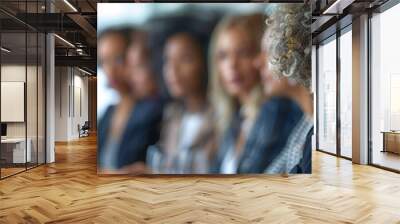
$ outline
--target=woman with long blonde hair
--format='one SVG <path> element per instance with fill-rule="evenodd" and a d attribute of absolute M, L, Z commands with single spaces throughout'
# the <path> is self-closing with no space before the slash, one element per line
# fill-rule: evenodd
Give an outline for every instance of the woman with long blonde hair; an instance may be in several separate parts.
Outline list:
<path fill-rule="evenodd" d="M 260 76 L 259 71 L 253 62 L 260 52 L 262 35 L 264 28 L 264 18 L 262 14 L 251 14 L 226 17 L 218 24 L 212 38 L 210 49 L 210 62 L 211 70 L 209 79 L 211 82 L 209 93 L 210 100 L 216 113 L 216 121 L 217 131 L 220 141 L 220 146 L 210 172 L 218 173 L 231 174 L 239 172 L 240 168 L 240 160 L 243 153 L 250 143 L 249 139 L 253 130 L 254 122 L 258 114 L 263 98 L 262 88 L 260 84 Z"/>

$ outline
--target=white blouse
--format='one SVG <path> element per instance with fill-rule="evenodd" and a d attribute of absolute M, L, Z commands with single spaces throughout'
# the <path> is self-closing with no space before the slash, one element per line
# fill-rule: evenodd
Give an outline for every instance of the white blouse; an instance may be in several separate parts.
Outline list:
<path fill-rule="evenodd" d="M 238 139 L 234 139 L 235 141 L 231 143 L 231 146 L 224 158 L 221 164 L 220 171 L 221 174 L 236 174 L 237 172 L 240 156 L 235 153 L 236 140 Z M 241 125 L 241 130 L 240 130 L 245 136 L 246 141 L 254 122 L 257 113 L 253 113 L 255 112 L 248 109 L 250 108 L 246 107 L 242 107 L 239 112 L 242 116 L 244 118 Z M 245 144 L 241 147 L 245 147 L 246 143 Z"/>

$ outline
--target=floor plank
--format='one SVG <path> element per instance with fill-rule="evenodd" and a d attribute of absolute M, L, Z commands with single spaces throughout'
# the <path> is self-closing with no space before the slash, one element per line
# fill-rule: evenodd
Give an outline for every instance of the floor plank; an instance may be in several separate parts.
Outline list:
<path fill-rule="evenodd" d="M 96 140 L 94 136 L 65 144 L 56 144 L 56 163 L 39 167 L 0 181 L 0 223 L 179 223 L 400 223 L 400 175 L 369 166 L 354 165 L 349 161 L 318 152 L 313 153 L 313 175 L 275 176 L 267 176 L 211 177 L 197 176 L 181 178 L 176 176 L 158 177 L 128 177 L 124 176 L 100 177 L 96 175 Z"/>

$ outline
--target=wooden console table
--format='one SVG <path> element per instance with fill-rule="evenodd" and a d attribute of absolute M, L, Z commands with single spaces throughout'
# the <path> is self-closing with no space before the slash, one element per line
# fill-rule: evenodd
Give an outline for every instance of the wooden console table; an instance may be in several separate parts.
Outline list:
<path fill-rule="evenodd" d="M 383 133 L 383 151 L 381 152 L 390 152 L 398 154 L 400 154 L 400 131 L 384 131 L 380 133 Z"/>

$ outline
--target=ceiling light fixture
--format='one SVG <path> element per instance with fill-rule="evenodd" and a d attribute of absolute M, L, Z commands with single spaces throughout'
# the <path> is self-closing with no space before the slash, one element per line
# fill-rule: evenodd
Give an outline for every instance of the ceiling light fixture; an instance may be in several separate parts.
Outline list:
<path fill-rule="evenodd" d="M 324 10 L 323 14 L 327 14 L 331 12 L 331 10 L 335 8 L 340 1 L 341 0 L 337 0 L 332 4 L 325 10 Z"/>
<path fill-rule="evenodd" d="M 65 43 L 73 48 L 75 48 L 75 45 L 74 45 L 70 42 L 60 36 L 56 34 L 53 35 Z"/>
<path fill-rule="evenodd" d="M 73 11 L 78 12 L 78 11 L 68 0 L 64 0 L 65 4 L 67 4 Z"/>
<path fill-rule="evenodd" d="M 326 15 L 327 14 L 342 14 L 344 9 L 353 3 L 356 0 L 337 0 L 331 4 L 322 14 Z"/>
<path fill-rule="evenodd" d="M 10 53 L 12 51 L 4 47 L 1 47 L 1 49 L 0 47 L 1 51 L 3 51 L 7 53 Z"/>
<path fill-rule="evenodd" d="M 92 76 L 92 73 L 89 72 L 85 70 L 78 67 L 78 71 L 79 70 L 84 73 L 90 76 Z"/>

